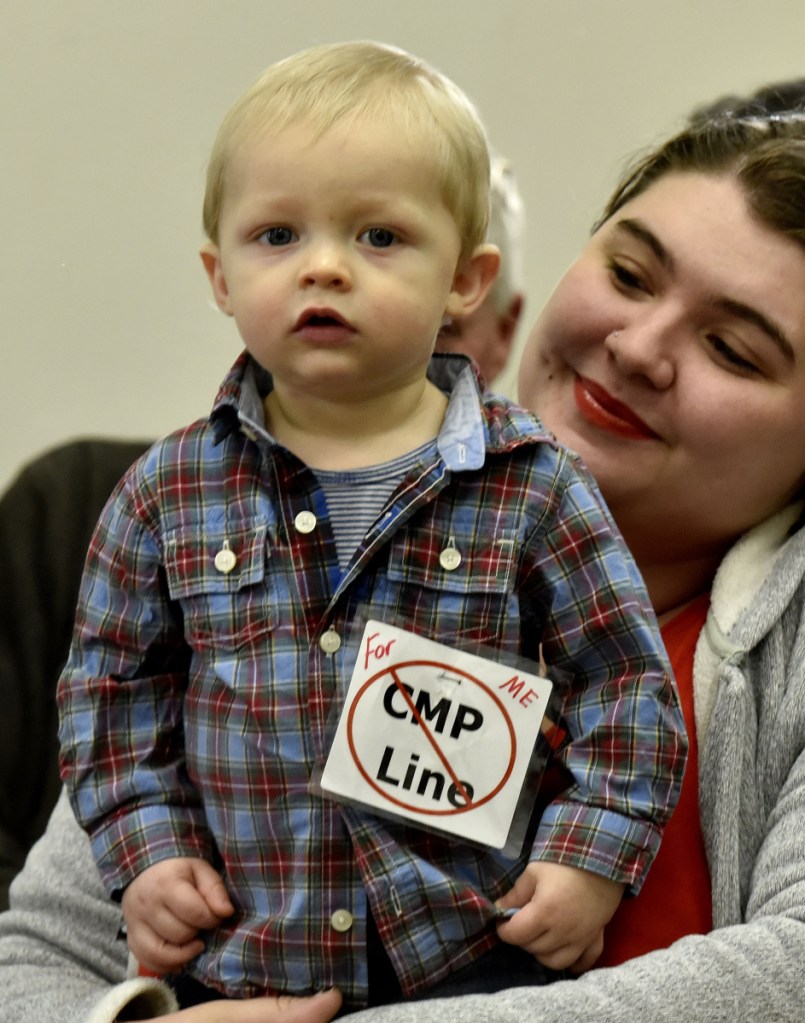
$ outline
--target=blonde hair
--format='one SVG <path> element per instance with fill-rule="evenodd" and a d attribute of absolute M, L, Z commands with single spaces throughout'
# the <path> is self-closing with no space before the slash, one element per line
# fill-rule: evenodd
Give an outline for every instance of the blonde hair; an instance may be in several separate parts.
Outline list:
<path fill-rule="evenodd" d="M 398 121 L 412 145 L 418 146 L 424 163 L 432 163 L 444 204 L 454 218 L 462 239 L 462 262 L 485 238 L 489 213 L 489 152 L 484 127 L 472 102 L 452 81 L 416 57 L 399 49 L 369 41 L 324 45 L 301 51 L 271 66 L 235 103 L 221 123 L 209 160 L 203 212 L 203 226 L 210 240 L 217 243 L 228 168 L 234 151 L 256 135 L 276 133 L 288 125 L 301 121 L 319 135 L 338 122 L 355 123 L 367 117 Z"/>

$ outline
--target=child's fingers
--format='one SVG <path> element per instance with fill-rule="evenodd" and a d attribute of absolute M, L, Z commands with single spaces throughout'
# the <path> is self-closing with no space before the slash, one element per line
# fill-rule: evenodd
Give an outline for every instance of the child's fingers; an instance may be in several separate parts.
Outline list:
<path fill-rule="evenodd" d="M 509 910 L 524 907 L 532 899 L 535 889 L 535 881 L 527 869 L 517 879 L 513 887 L 495 902 L 500 909 Z"/>
<path fill-rule="evenodd" d="M 603 950 L 603 930 L 591 941 L 585 941 L 563 940 L 557 936 L 552 942 L 549 937 L 543 949 L 531 952 L 543 965 L 554 970 L 568 970 L 574 974 L 580 974 L 590 969 L 600 956 Z"/>
<path fill-rule="evenodd" d="M 226 905 L 222 906 L 222 911 L 216 911 L 208 902 L 204 894 L 196 886 L 195 878 L 178 880 L 165 896 L 165 907 L 180 923 L 196 930 L 210 929 L 218 925 L 223 919 L 231 914 L 233 909 L 226 896 Z"/>
<path fill-rule="evenodd" d="M 514 888 L 509 890 L 506 894 L 497 899 L 495 905 L 502 910 L 515 910 L 520 908 L 528 902 L 528 898 L 519 897 Z"/>
<path fill-rule="evenodd" d="M 500 939 L 509 944 L 517 945 L 533 954 L 547 949 L 545 944 L 548 933 L 548 929 L 542 924 L 538 910 L 531 903 L 519 910 L 507 919 L 499 921 L 497 925 L 497 932 Z"/>
<path fill-rule="evenodd" d="M 573 937 L 562 928 L 544 926 L 539 921 L 539 915 L 531 910 L 530 906 L 521 910 L 510 919 L 498 924 L 498 935 L 502 941 L 519 946 L 532 955 L 543 965 L 554 970 L 568 969 L 575 973 L 581 973 L 591 968 L 603 950 L 603 929 L 591 939 L 585 934 Z"/>
<path fill-rule="evenodd" d="M 195 885 L 207 905 L 218 921 L 227 918 L 235 911 L 220 874 L 209 864 L 202 860 L 195 860 L 192 864 Z"/>
<path fill-rule="evenodd" d="M 515 917 L 503 924 L 498 924 L 498 935 L 502 941 L 518 946 L 530 954 L 547 968 L 556 970 L 568 968 L 580 960 L 581 947 L 575 943 L 569 942 L 561 935 L 549 928 L 542 928 L 532 916 L 532 920 L 519 920 Z M 528 916 L 528 908 L 518 912 L 517 917 Z"/>
<path fill-rule="evenodd" d="M 172 907 L 161 904 L 154 908 L 147 917 L 139 917 L 136 921 L 137 926 L 152 931 L 158 939 L 169 944 L 183 945 L 190 941 L 198 935 L 199 930 L 206 929 L 211 925 L 201 925 L 193 923 L 174 912 Z M 196 892 L 196 899 L 200 898 Z"/>
<path fill-rule="evenodd" d="M 595 963 L 603 952 L 604 944 L 604 933 L 602 930 L 596 938 L 568 968 L 574 974 L 580 974 L 590 969 Z"/>
<path fill-rule="evenodd" d="M 175 943 L 168 941 L 147 925 L 141 925 L 128 933 L 128 945 L 131 952 L 140 964 L 146 969 L 159 975 L 178 972 L 183 966 L 203 950 L 204 944 L 198 937 L 183 943 Z"/>

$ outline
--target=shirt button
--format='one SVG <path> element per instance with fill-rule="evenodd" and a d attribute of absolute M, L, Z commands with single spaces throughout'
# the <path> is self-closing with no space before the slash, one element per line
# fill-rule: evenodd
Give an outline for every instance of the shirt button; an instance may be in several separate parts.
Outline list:
<path fill-rule="evenodd" d="M 338 909 L 331 915 L 331 924 L 334 930 L 340 933 L 346 932 L 353 926 L 354 918 L 352 914 L 347 909 Z"/>
<path fill-rule="evenodd" d="M 305 534 L 311 533 L 315 529 L 317 522 L 315 514 L 309 511 L 302 511 L 295 516 L 294 524 L 298 532 Z"/>
<path fill-rule="evenodd" d="M 228 574 L 233 571 L 237 563 L 237 558 L 234 552 L 230 549 L 228 541 L 224 541 L 222 548 L 216 554 L 214 558 L 214 565 L 217 571 L 223 574 Z"/>
<path fill-rule="evenodd" d="M 449 546 L 442 551 L 439 556 L 439 560 L 440 564 L 445 571 L 452 571 L 458 568 L 462 560 L 460 552 L 453 546 Z"/>
<path fill-rule="evenodd" d="M 334 654 L 339 650 L 342 641 L 340 636 L 335 630 L 330 629 L 321 636 L 319 641 L 320 649 L 327 654 Z"/>

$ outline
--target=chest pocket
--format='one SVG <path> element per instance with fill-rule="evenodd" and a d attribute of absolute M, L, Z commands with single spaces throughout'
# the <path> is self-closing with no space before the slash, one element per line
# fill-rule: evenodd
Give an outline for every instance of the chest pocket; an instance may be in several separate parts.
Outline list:
<path fill-rule="evenodd" d="M 434 543 L 434 533 L 418 535 L 416 531 L 404 532 L 391 546 L 387 568 L 388 590 L 388 609 L 398 624 L 409 623 L 414 629 L 438 641 L 447 643 L 456 638 L 516 650 L 519 642 L 519 616 L 514 584 L 517 561 L 517 545 L 514 531 L 498 531 L 494 533 L 452 534 L 442 543 Z"/>
<path fill-rule="evenodd" d="M 166 534 L 165 565 L 169 595 L 182 607 L 186 640 L 193 649 L 215 648 L 224 652 L 252 646 L 272 628 L 267 577 L 267 525 L 250 523 L 247 527 L 222 530 L 209 530 L 203 526 L 177 529 Z"/>

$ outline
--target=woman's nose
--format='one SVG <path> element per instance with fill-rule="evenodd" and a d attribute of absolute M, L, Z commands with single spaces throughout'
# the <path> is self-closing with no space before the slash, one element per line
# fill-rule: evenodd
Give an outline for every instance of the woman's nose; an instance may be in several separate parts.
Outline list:
<path fill-rule="evenodd" d="M 641 376 L 657 390 L 666 390 L 673 382 L 675 377 L 674 354 L 667 326 L 656 322 L 635 322 L 613 330 L 605 339 L 605 346 L 620 371 L 629 376 Z"/>

